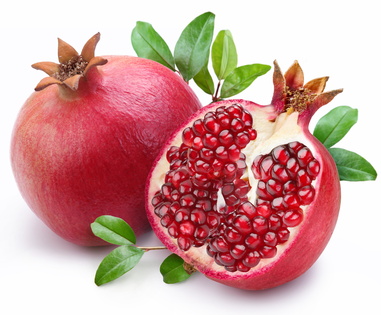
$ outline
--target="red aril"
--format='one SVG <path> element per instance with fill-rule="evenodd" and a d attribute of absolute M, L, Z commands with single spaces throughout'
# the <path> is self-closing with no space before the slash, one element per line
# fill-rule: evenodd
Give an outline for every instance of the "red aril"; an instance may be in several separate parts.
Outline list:
<path fill-rule="evenodd" d="M 296 61 L 283 76 L 276 62 L 274 74 L 274 95 L 271 105 L 263 106 L 246 100 L 226 100 L 210 104 L 196 113 L 173 135 L 155 162 L 147 183 L 147 214 L 154 231 L 167 248 L 183 258 L 185 262 L 215 281 L 238 288 L 257 290 L 278 286 L 301 275 L 315 262 L 325 247 L 334 229 L 340 207 L 340 183 L 335 163 L 327 150 L 307 129 L 312 116 L 318 109 L 333 99 L 341 90 L 323 92 L 328 77 L 316 79 L 304 84 L 303 72 Z M 180 189 L 184 183 L 185 189 Z"/>
<path fill-rule="evenodd" d="M 101 245 L 107 244 L 91 233 L 90 225 L 98 216 L 106 214 L 117 216 L 128 222 L 138 235 L 150 228 L 144 210 L 144 185 L 153 161 L 170 134 L 187 118 L 202 106 L 196 96 L 180 76 L 158 63 L 141 58 L 125 56 L 110 56 L 94 57 L 94 51 L 101 35 L 97 34 L 87 42 L 80 55 L 68 44 L 59 39 L 59 64 L 48 62 L 38 63 L 32 66 L 49 74 L 37 85 L 36 90 L 22 107 L 14 127 L 11 148 L 11 157 L 14 174 L 22 195 L 31 209 L 56 233 L 70 242 L 82 245 Z"/>

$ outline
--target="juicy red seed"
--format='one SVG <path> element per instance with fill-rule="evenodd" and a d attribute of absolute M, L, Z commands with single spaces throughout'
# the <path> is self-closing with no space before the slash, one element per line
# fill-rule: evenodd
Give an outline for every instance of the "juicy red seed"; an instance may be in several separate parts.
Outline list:
<path fill-rule="evenodd" d="M 239 148 L 234 144 L 227 149 L 228 155 L 228 157 L 230 161 L 235 162 L 239 160 L 240 158 L 240 154 L 241 152 Z"/>
<path fill-rule="evenodd" d="M 200 151 L 200 158 L 205 161 L 208 162 L 212 162 L 214 159 L 214 151 L 210 149 L 206 148 L 202 148 Z"/>
<path fill-rule="evenodd" d="M 161 218 L 167 213 L 170 208 L 170 202 L 164 202 L 157 206 L 154 211 L 157 216 Z"/>
<path fill-rule="evenodd" d="M 195 136 L 191 127 L 188 127 L 183 130 L 182 139 L 183 143 L 188 146 L 192 146 L 193 142 L 195 138 Z"/>
<path fill-rule="evenodd" d="M 273 210 L 277 211 L 286 209 L 287 205 L 286 203 L 285 205 L 284 198 L 282 197 L 275 197 L 271 202 L 271 206 Z"/>
<path fill-rule="evenodd" d="M 179 225 L 179 231 L 181 235 L 190 237 L 193 236 L 193 235 L 195 231 L 195 225 L 190 221 L 184 221 L 186 222 L 181 222 Z"/>
<path fill-rule="evenodd" d="M 293 154 L 297 154 L 297 153 L 300 149 L 304 147 L 304 145 L 299 142 L 295 141 L 296 142 L 292 142 L 288 144 L 288 147 Z"/>
<path fill-rule="evenodd" d="M 171 215 L 167 214 L 165 214 L 161 219 L 161 221 L 160 221 L 163 227 L 168 227 L 173 221 L 173 217 Z"/>
<path fill-rule="evenodd" d="M 222 130 L 218 137 L 220 144 L 221 144 L 226 147 L 230 146 L 234 141 L 234 137 L 230 132 L 229 130 L 225 129 L 226 130 Z"/>
<path fill-rule="evenodd" d="M 216 135 L 220 133 L 221 129 L 221 127 L 217 120 L 215 118 L 209 117 L 204 120 L 204 125 L 206 130 L 214 135 Z"/>
<path fill-rule="evenodd" d="M 241 216 L 236 216 L 233 221 L 233 225 L 236 230 L 241 233 L 245 235 L 250 233 L 252 230 L 251 221 L 248 217 L 244 215 L 239 215 Z"/>
<path fill-rule="evenodd" d="M 168 150 L 166 155 L 167 159 L 168 162 L 172 162 L 174 160 L 179 158 L 179 148 L 176 146 L 171 146 Z"/>
<path fill-rule="evenodd" d="M 271 214 L 268 220 L 269 226 L 269 230 L 272 231 L 278 231 L 279 227 L 280 229 L 282 225 L 282 219 L 276 214 Z"/>
<path fill-rule="evenodd" d="M 224 252 L 222 252 L 217 254 L 216 260 L 220 262 L 220 264 L 226 267 L 232 266 L 234 265 L 236 260 L 234 259 L 230 253 Z"/>
<path fill-rule="evenodd" d="M 197 240 L 203 240 L 207 239 L 210 233 L 210 229 L 207 225 L 203 225 L 198 227 L 197 227 L 194 235 Z"/>
<path fill-rule="evenodd" d="M 274 167 L 274 162 L 271 156 L 267 156 L 261 161 L 260 172 L 260 178 L 264 180 L 267 180 L 271 178 L 271 173 L 273 165 Z"/>
<path fill-rule="evenodd" d="M 206 216 L 205 211 L 204 211 L 200 209 L 196 209 L 191 211 L 190 217 L 191 221 L 199 225 L 206 223 Z"/>
<path fill-rule="evenodd" d="M 288 151 L 286 146 L 278 146 L 271 151 L 272 155 L 275 161 L 281 163 L 282 165 L 286 165 L 290 157 L 290 152 Z"/>
<path fill-rule="evenodd" d="M 277 252 L 277 248 L 274 246 L 264 246 L 260 251 L 260 256 L 261 254 L 262 258 L 271 258 L 275 257 L 275 256 Z"/>
<path fill-rule="evenodd" d="M 202 141 L 202 138 L 197 136 L 197 137 L 194 138 L 192 144 L 192 148 L 194 148 L 196 150 L 200 150 L 204 145 Z"/>
<path fill-rule="evenodd" d="M 272 231 L 268 231 L 263 237 L 263 241 L 265 245 L 270 246 L 276 246 L 278 241 L 277 238 L 277 234 Z"/>
<path fill-rule="evenodd" d="M 177 240 L 178 245 L 181 250 L 185 251 L 189 250 L 192 245 L 192 242 L 190 238 L 188 237 L 179 236 Z"/>
<path fill-rule="evenodd" d="M 221 191 L 224 196 L 227 196 L 233 193 L 235 189 L 235 185 L 232 183 L 227 183 L 222 187 Z"/>
<path fill-rule="evenodd" d="M 176 223 L 174 222 L 168 226 L 168 232 L 171 237 L 176 238 L 179 236 L 178 227 Z"/>
<path fill-rule="evenodd" d="M 211 149 L 215 149 L 219 144 L 219 142 L 216 136 L 215 136 L 212 134 L 208 133 L 204 135 L 202 139 L 202 144 L 207 148 Z M 202 148 L 201 146 L 200 149 Z"/>
<path fill-rule="evenodd" d="M 202 160 L 197 160 L 194 167 L 196 172 L 203 174 L 208 174 L 211 170 L 211 165 L 208 163 Z"/>
<path fill-rule="evenodd" d="M 277 231 L 278 243 L 282 243 L 286 242 L 289 238 L 290 232 L 285 228 L 283 228 Z"/>
<path fill-rule="evenodd" d="M 234 206 L 238 204 L 239 204 L 240 200 L 237 196 L 233 195 L 229 195 L 228 197 L 227 195 L 224 199 L 227 206 Z"/>
<path fill-rule="evenodd" d="M 256 209 L 252 203 L 248 201 L 247 201 L 243 203 L 238 207 L 237 213 L 242 215 L 242 214 L 246 216 L 250 219 L 254 218 L 254 217 L 257 213 Z"/>
<path fill-rule="evenodd" d="M 236 145 L 240 148 L 243 148 L 247 146 L 248 143 L 249 145 L 250 139 L 250 138 L 247 132 L 243 131 L 245 132 L 238 133 L 235 138 L 234 141 Z"/>
<path fill-rule="evenodd" d="M 320 171 L 320 164 L 317 160 L 313 159 L 315 160 L 310 161 L 307 166 L 307 172 L 314 180 L 317 177 Z"/>
<path fill-rule="evenodd" d="M 246 247 L 242 244 L 237 244 L 233 246 L 230 252 L 231 256 L 235 259 L 242 259 L 246 252 Z"/>
<path fill-rule="evenodd" d="M 228 252 L 230 250 L 230 246 L 228 242 L 221 236 L 217 237 L 219 238 L 214 239 L 214 240 L 213 244 L 217 251 L 222 252 Z"/>
<path fill-rule="evenodd" d="M 290 172 L 295 174 L 300 168 L 298 161 L 296 160 L 297 159 L 292 157 L 292 158 L 289 159 L 286 166 L 287 168 Z"/>
<path fill-rule="evenodd" d="M 180 199 L 180 205 L 183 207 L 190 207 L 194 205 L 196 201 L 196 198 L 191 194 L 185 194 L 187 195 L 183 195 Z"/>
<path fill-rule="evenodd" d="M 207 214 L 207 223 L 210 228 L 217 228 L 220 224 L 220 217 L 217 213 L 209 212 Z"/>
<path fill-rule="evenodd" d="M 216 158 L 222 161 L 224 161 L 228 160 L 228 153 L 227 149 L 223 146 L 220 146 L 216 148 L 215 153 Z"/>
<path fill-rule="evenodd" d="M 189 220 L 190 216 L 190 210 L 185 208 L 181 208 L 177 210 L 174 217 L 175 221 L 179 223 L 184 221 Z"/>
<path fill-rule="evenodd" d="M 285 166 L 283 165 L 277 164 L 276 163 L 272 169 L 272 178 L 273 178 L 283 183 L 288 182 L 286 181 L 290 180 L 290 176 Z"/>
<path fill-rule="evenodd" d="M 242 111 L 243 111 L 241 106 L 237 104 L 233 104 L 235 105 L 232 105 L 227 108 L 226 107 L 226 112 L 228 113 L 231 118 L 241 118 L 242 116 Z"/>
<path fill-rule="evenodd" d="M 244 130 L 245 126 L 244 122 L 240 119 L 238 118 L 234 118 L 231 122 L 231 130 L 236 133 L 238 133 Z"/>
<path fill-rule="evenodd" d="M 287 182 L 286 182 L 283 187 L 283 193 L 285 194 L 289 193 L 294 192 L 298 189 L 297 186 L 296 182 L 292 180 L 291 180 Z"/>
<path fill-rule="evenodd" d="M 297 154 L 298 160 L 299 160 L 302 167 L 303 167 L 307 166 L 309 162 L 313 160 L 314 158 L 311 152 L 307 147 L 304 147 L 300 149 Z"/>
<path fill-rule="evenodd" d="M 227 241 L 231 243 L 236 243 L 241 242 L 242 238 L 243 240 L 243 235 L 233 228 L 232 227 L 228 227 L 225 232 L 225 236 Z"/>
<path fill-rule="evenodd" d="M 266 218 L 270 216 L 272 212 L 271 205 L 271 203 L 266 203 L 258 204 L 258 200 L 257 199 L 256 213 L 261 216 Z"/>
<path fill-rule="evenodd" d="M 269 179 L 266 184 L 266 189 L 270 195 L 271 194 L 274 197 L 278 197 L 282 195 L 282 193 L 283 187 L 281 183 L 273 179 Z"/>
<path fill-rule="evenodd" d="M 298 197 L 297 197 L 295 193 L 290 193 L 285 195 L 284 194 L 283 200 L 284 202 L 287 206 L 287 208 L 295 209 L 299 208 L 300 205 L 300 201 Z"/>
<path fill-rule="evenodd" d="M 202 136 L 206 134 L 207 133 L 205 129 L 204 124 L 202 119 L 197 119 L 193 124 L 193 130 L 194 134 L 198 136 Z"/>
<path fill-rule="evenodd" d="M 308 185 L 303 187 L 298 190 L 297 194 L 300 200 L 302 205 L 308 205 L 314 200 L 315 196 L 315 190 L 312 186 Z"/>
<path fill-rule="evenodd" d="M 294 227 L 298 225 L 302 222 L 303 218 L 303 214 L 301 209 L 293 209 L 291 210 L 287 210 L 284 215 L 283 217 L 283 221 L 286 226 L 290 227 Z"/>
<path fill-rule="evenodd" d="M 231 120 L 228 114 L 224 112 L 220 112 L 216 114 L 216 117 L 219 123 L 222 128 L 228 128 L 230 126 L 230 122 Z"/>
<path fill-rule="evenodd" d="M 252 127 L 253 121 L 252 115 L 245 109 L 243 109 L 241 118 L 244 122 L 246 127 Z"/>
<path fill-rule="evenodd" d="M 244 240 L 246 246 L 250 249 L 256 249 L 261 247 L 263 243 L 262 237 L 259 235 L 255 233 L 251 233 L 246 237 L 245 242 Z"/>
<path fill-rule="evenodd" d="M 249 252 L 244 258 L 242 261 L 242 263 L 246 266 L 250 268 L 252 268 L 258 265 L 260 261 L 261 256 L 260 255 L 257 251 L 252 251 L 254 252 Z"/>
<path fill-rule="evenodd" d="M 191 193 L 193 189 L 193 185 L 191 180 L 190 179 L 186 179 L 180 183 L 178 187 L 178 191 L 182 194 L 187 194 Z"/>
<path fill-rule="evenodd" d="M 154 207 L 156 207 L 158 205 L 164 200 L 162 195 L 160 191 L 159 191 L 153 196 L 155 197 L 153 197 L 151 202 Z"/>
<path fill-rule="evenodd" d="M 249 136 L 250 140 L 255 140 L 257 137 L 257 133 L 255 129 L 250 129 L 247 131 Z"/>
<path fill-rule="evenodd" d="M 235 195 L 241 198 L 245 198 L 247 195 L 250 189 L 248 182 L 244 180 L 238 179 L 240 180 L 236 180 L 235 185 Z"/>
<path fill-rule="evenodd" d="M 253 228 L 255 233 L 262 234 L 266 233 L 268 229 L 268 224 L 267 219 L 261 216 L 258 216 L 253 219 Z"/>
<path fill-rule="evenodd" d="M 212 209 L 212 201 L 210 199 L 206 199 L 206 198 L 204 199 L 198 199 L 195 204 L 195 208 L 200 209 L 206 212 L 211 211 Z"/>
<path fill-rule="evenodd" d="M 303 169 L 302 169 L 298 171 L 296 178 L 297 183 L 299 187 L 302 187 L 311 184 L 312 180 L 311 179 L 308 175 L 306 171 Z"/>

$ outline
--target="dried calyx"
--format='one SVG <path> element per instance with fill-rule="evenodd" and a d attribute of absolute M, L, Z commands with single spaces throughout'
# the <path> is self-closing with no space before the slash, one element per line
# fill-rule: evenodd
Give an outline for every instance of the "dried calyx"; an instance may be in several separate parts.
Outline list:
<path fill-rule="evenodd" d="M 87 41 L 80 54 L 70 45 L 62 40 L 58 38 L 58 53 L 59 63 L 49 62 L 41 62 L 33 64 L 32 68 L 43 71 L 50 76 L 42 79 L 35 88 L 36 92 L 42 90 L 48 86 L 53 84 L 57 84 L 63 87 L 67 87 L 74 91 L 78 89 L 81 78 L 85 77 L 89 70 L 96 66 L 107 64 L 107 59 L 100 57 L 95 57 L 95 48 L 100 39 L 100 33 L 97 33 Z"/>

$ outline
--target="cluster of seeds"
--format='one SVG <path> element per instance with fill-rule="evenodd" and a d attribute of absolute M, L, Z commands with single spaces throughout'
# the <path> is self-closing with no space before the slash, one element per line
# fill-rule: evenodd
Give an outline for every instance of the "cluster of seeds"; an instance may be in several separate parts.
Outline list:
<path fill-rule="evenodd" d="M 247 170 L 246 158 L 242 151 L 249 142 L 256 139 L 256 132 L 252 127 L 252 115 L 238 103 L 227 107 L 222 106 L 195 121 L 192 126 L 183 130 L 181 147 L 171 147 L 167 154 L 167 159 L 170 164 L 170 168 L 165 177 L 165 182 L 152 199 L 155 214 L 159 217 L 162 225 L 171 237 L 176 238 L 180 250 L 187 251 L 193 246 L 197 247 L 206 245 L 206 251 L 219 265 L 224 266 L 226 270 L 246 272 L 259 263 L 260 259 L 274 257 L 277 251 L 276 246 L 287 241 L 289 237 L 289 227 L 297 226 L 303 219 L 302 205 L 307 205 L 314 200 L 314 189 L 311 184 L 319 172 L 319 163 L 302 143 L 296 142 L 274 148 L 270 154 L 258 156 L 254 161 L 251 170 L 259 181 L 256 189 L 257 199 L 253 205 L 248 199 L 248 193 L 251 188 L 247 180 L 242 177 Z"/>

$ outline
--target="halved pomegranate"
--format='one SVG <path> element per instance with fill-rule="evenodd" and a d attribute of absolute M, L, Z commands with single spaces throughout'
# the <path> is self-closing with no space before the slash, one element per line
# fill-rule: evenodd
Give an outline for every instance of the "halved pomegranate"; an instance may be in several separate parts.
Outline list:
<path fill-rule="evenodd" d="M 156 161 L 148 179 L 146 203 L 149 221 L 158 237 L 169 250 L 182 257 L 184 261 L 214 280 L 233 287 L 254 290 L 271 288 L 292 280 L 306 271 L 317 259 L 327 244 L 336 223 L 340 204 L 340 183 L 335 163 L 327 150 L 308 130 L 310 119 L 317 109 L 331 101 L 342 89 L 323 93 L 328 76 L 304 83 L 303 71 L 296 61 L 284 75 L 275 61 L 274 74 L 274 93 L 272 103 L 266 106 L 243 100 L 226 100 L 210 104 L 199 111 L 171 138 Z"/>

